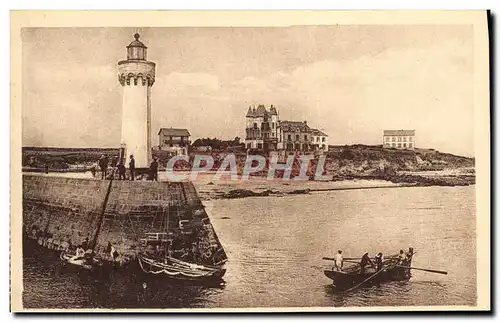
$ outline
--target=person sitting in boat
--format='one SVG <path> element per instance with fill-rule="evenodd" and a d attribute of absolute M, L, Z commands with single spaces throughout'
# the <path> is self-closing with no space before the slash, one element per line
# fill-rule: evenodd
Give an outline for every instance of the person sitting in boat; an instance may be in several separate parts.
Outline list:
<path fill-rule="evenodd" d="M 409 250 L 407 254 L 406 255 L 406 259 L 407 263 L 411 262 L 411 261 L 413 254 L 413 248 L 409 248 Z"/>
<path fill-rule="evenodd" d="M 110 254 L 113 261 L 114 262 L 116 262 L 117 258 L 118 258 L 119 254 L 115 247 L 112 245 L 111 244 Z"/>
<path fill-rule="evenodd" d="M 398 265 L 402 265 L 405 264 L 406 259 L 406 255 L 403 250 L 400 250 L 399 254 L 397 258 L 397 263 Z"/>
<path fill-rule="evenodd" d="M 360 264 L 361 270 L 361 274 L 364 274 L 365 272 L 365 268 L 369 263 L 372 267 L 376 267 L 375 266 L 369 257 L 369 253 L 367 252 L 362 256 Z"/>
<path fill-rule="evenodd" d="M 80 260 L 84 258 L 84 256 L 85 252 L 81 245 L 78 245 L 77 247 L 75 257 L 74 255 L 71 259 L 72 261 L 76 260 Z"/>
<path fill-rule="evenodd" d="M 154 256 L 159 259 L 163 259 L 165 256 L 165 250 L 162 246 L 158 244 L 157 246 L 156 244 Z"/>
<path fill-rule="evenodd" d="M 342 271 L 343 267 L 343 259 L 342 250 L 338 250 L 338 253 L 335 255 L 334 260 L 335 269 L 338 271 Z"/>
<path fill-rule="evenodd" d="M 383 254 L 380 252 L 375 256 L 374 261 L 376 265 L 377 271 L 380 271 L 383 267 Z"/>
<path fill-rule="evenodd" d="M 81 246 L 85 252 L 87 250 L 89 241 L 87 236 L 83 242 L 82 242 Z"/>
<path fill-rule="evenodd" d="M 93 263 L 93 258 L 94 254 L 92 249 L 87 249 L 84 254 L 83 256 L 87 265 L 88 263 L 89 265 Z"/>

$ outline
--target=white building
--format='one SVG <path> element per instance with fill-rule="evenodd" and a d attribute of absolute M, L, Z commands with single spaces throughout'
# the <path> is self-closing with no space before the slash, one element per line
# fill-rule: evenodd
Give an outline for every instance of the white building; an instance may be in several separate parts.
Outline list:
<path fill-rule="evenodd" d="M 147 48 L 143 43 L 139 41 L 139 34 L 135 33 L 135 39 L 127 47 L 127 60 L 118 61 L 118 80 L 123 88 L 122 109 L 121 148 L 120 154 L 126 164 L 128 163 L 130 155 L 134 156 L 136 168 L 148 168 L 152 159 L 151 150 L 151 104 L 150 100 L 151 94 L 151 89 L 155 81 L 155 63 L 147 61 Z"/>
<path fill-rule="evenodd" d="M 383 148 L 390 148 L 403 149 L 414 150 L 416 142 L 415 141 L 415 130 L 384 130 L 383 135 Z"/>
<path fill-rule="evenodd" d="M 158 133 L 159 141 L 159 150 L 171 152 L 177 155 L 187 155 L 190 143 L 190 134 L 187 129 L 169 128 L 161 128 Z"/>
<path fill-rule="evenodd" d="M 314 149 L 320 151 L 324 152 L 328 152 L 328 135 L 321 131 L 322 130 L 315 129 L 311 129 L 312 145 L 316 148 Z"/>
<path fill-rule="evenodd" d="M 272 104 L 268 111 L 264 105 L 260 105 L 256 108 L 249 107 L 246 117 L 246 128 L 245 147 L 248 149 L 257 149 L 267 151 L 275 151 L 282 148 L 282 142 L 280 139 L 279 119 L 277 110 Z"/>

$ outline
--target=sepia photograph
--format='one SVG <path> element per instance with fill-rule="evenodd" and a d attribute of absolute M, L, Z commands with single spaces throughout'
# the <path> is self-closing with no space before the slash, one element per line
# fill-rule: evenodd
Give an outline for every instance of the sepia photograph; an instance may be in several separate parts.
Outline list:
<path fill-rule="evenodd" d="M 78 12 L 11 11 L 11 310 L 15 312 L 73 311 L 244 312 L 490 310 L 490 136 L 488 15 L 486 11 L 244 12 Z"/>

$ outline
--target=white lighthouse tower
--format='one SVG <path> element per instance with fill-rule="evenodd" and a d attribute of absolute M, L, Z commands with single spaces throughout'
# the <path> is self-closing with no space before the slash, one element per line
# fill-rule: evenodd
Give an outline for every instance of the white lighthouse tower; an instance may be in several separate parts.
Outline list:
<path fill-rule="evenodd" d="M 118 61 L 118 75 L 119 81 L 123 88 L 122 112 L 121 149 L 123 160 L 128 163 L 131 155 L 134 156 L 136 168 L 148 168 L 151 161 L 151 106 L 150 102 L 151 90 L 155 80 L 155 63 L 147 61 L 147 48 L 139 39 L 140 35 L 136 32 L 135 39 L 127 47 L 127 60 Z"/>

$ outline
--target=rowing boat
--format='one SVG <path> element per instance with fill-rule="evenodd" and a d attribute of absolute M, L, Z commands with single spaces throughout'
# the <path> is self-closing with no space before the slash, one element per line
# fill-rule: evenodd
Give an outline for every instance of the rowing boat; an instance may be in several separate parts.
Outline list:
<path fill-rule="evenodd" d="M 333 269 L 329 270 L 324 270 L 324 274 L 329 278 L 333 280 L 333 283 L 336 289 L 348 289 L 360 286 L 367 286 L 392 281 L 408 281 L 411 277 L 411 263 L 414 252 L 413 253 L 413 248 L 410 248 L 405 260 L 401 263 L 398 259 L 398 255 L 386 256 L 387 259 L 383 261 L 380 271 L 373 267 L 366 267 L 363 271 L 359 263 L 349 266 L 342 270 L 337 270 Z"/>
<path fill-rule="evenodd" d="M 220 267 L 201 265 L 187 262 L 171 257 L 167 257 L 163 260 L 152 258 L 144 254 L 138 254 L 138 261 L 141 268 L 146 274 L 152 274 L 178 280 L 202 281 L 209 280 L 221 280 L 227 269 Z"/>

